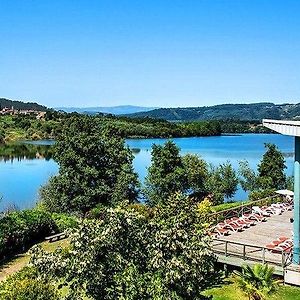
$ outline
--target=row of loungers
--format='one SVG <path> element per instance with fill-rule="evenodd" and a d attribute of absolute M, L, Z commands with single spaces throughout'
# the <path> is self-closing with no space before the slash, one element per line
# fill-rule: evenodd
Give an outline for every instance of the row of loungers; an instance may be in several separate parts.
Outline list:
<path fill-rule="evenodd" d="M 293 241 L 290 239 L 286 237 L 279 237 L 279 238 L 266 245 L 266 248 L 272 252 L 274 253 L 289 252 L 292 250 L 293 246 Z"/>
<path fill-rule="evenodd" d="M 251 226 L 255 226 L 259 222 L 263 222 L 267 221 L 267 217 L 276 214 L 282 214 L 282 212 L 293 209 L 292 204 L 286 203 L 277 203 L 270 206 L 265 206 L 261 207 L 255 206 L 252 207 L 252 213 L 244 214 L 240 217 L 234 217 L 229 219 L 225 219 L 224 221 L 217 224 L 213 229 L 213 236 L 218 237 L 228 235 L 233 232 L 243 231 Z"/>

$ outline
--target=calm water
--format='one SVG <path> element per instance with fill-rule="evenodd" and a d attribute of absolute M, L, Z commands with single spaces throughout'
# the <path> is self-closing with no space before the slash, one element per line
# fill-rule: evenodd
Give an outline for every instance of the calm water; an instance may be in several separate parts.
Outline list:
<path fill-rule="evenodd" d="M 49 177 L 57 173 L 58 167 L 45 145 L 52 144 L 48 141 L 34 142 L 33 147 L 30 151 L 26 148 L 16 149 L 17 146 L 11 147 L 13 149 L 6 149 L 0 148 L 0 194 L 3 198 L 0 202 L 0 211 L 10 206 L 15 205 L 20 209 L 34 206 L 38 198 L 38 191 L 40 186 L 46 183 Z M 182 154 L 193 153 L 200 155 L 208 162 L 216 165 L 225 162 L 229 160 L 236 169 L 238 166 L 238 161 L 245 159 L 249 162 L 251 167 L 255 168 L 261 157 L 264 152 L 264 143 L 275 143 L 286 156 L 287 174 L 291 176 L 292 172 L 293 158 L 291 154 L 293 151 L 293 138 L 291 137 L 274 134 L 243 134 L 245 135 L 212 137 L 179 138 L 173 139 L 181 149 Z M 151 161 L 151 144 L 163 144 L 167 139 L 132 139 L 127 141 L 129 147 L 140 150 L 135 152 L 134 166 L 139 175 L 141 180 L 145 177 L 147 168 Z M 243 200 L 247 196 L 240 188 L 234 197 L 237 200 Z M 27 149 L 30 153 L 26 154 Z M 40 147 L 41 143 L 44 147 Z"/>

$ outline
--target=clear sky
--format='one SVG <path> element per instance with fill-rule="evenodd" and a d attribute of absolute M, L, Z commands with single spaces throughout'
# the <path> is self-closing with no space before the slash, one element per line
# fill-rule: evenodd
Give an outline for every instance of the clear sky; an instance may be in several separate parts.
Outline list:
<path fill-rule="evenodd" d="M 38 102 L 52 107 L 63 106 L 107 106 L 128 104 L 147 106 L 198 106 L 225 103 L 246 103 L 262 101 L 283 102 L 300 102 L 300 1 L 276 0 L 98 0 L 0 0 L 0 97 Z"/>

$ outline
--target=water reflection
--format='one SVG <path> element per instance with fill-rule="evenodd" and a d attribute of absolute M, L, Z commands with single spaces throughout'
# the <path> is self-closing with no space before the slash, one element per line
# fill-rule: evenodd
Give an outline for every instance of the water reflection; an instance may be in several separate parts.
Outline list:
<path fill-rule="evenodd" d="M 15 160 L 19 161 L 26 160 L 43 159 L 49 161 L 53 156 L 53 150 L 51 146 L 49 145 L 43 145 L 27 143 L 12 143 L 10 144 L 5 144 L 0 146 L 0 161 L 8 162 L 12 162 Z"/>
<path fill-rule="evenodd" d="M 134 155 L 140 153 L 141 149 L 139 148 L 130 148 L 130 149 Z"/>

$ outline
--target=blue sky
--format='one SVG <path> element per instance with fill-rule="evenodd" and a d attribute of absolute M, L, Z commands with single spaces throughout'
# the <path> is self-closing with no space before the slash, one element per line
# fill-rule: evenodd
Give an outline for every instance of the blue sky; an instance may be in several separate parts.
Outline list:
<path fill-rule="evenodd" d="M 70 1 L 60 0 L 0 0 L 0 97 L 38 102 L 52 107 L 63 106 L 105 106 L 129 104 L 147 106 L 198 106 L 225 103 L 246 103 L 263 101 L 282 102 L 300 102 L 300 1 L 252 0 L 126 0 L 74 0 Z"/>

